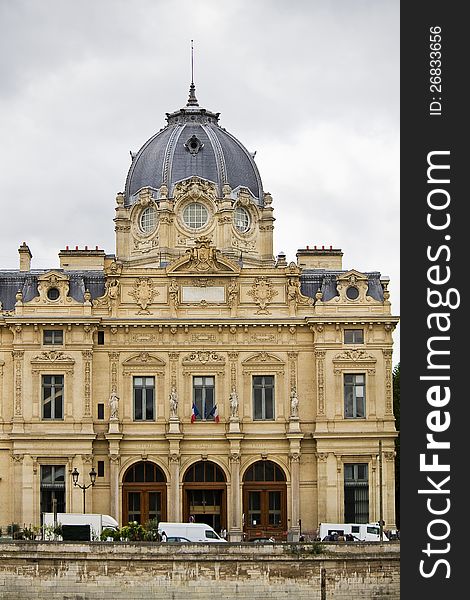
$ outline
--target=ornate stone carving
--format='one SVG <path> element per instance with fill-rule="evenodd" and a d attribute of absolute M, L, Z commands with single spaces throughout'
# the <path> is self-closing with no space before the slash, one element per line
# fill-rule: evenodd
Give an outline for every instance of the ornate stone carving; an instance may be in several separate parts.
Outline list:
<path fill-rule="evenodd" d="M 133 290 L 129 292 L 141 309 L 137 314 L 150 314 L 147 307 L 151 304 L 155 296 L 159 295 L 158 291 L 154 289 L 152 282 L 149 278 L 140 278 L 134 282 Z"/>
<path fill-rule="evenodd" d="M 344 360 L 355 361 L 355 362 L 359 361 L 376 362 L 376 359 L 370 355 L 364 350 L 356 349 L 351 350 L 347 350 L 335 356 L 334 360 Z"/>
<path fill-rule="evenodd" d="M 31 361 L 40 362 L 64 362 L 75 363 L 72 357 L 68 355 L 61 351 L 56 351 L 53 350 L 49 351 L 44 351 L 34 357 Z"/>
<path fill-rule="evenodd" d="M 210 363 L 214 363 L 218 365 L 225 364 L 225 360 L 223 356 L 222 356 L 216 352 L 207 350 L 199 350 L 201 351 L 196 351 L 186 356 L 183 360 L 183 364 L 185 365 L 197 363 L 203 364 Z"/>
<path fill-rule="evenodd" d="M 227 289 L 227 303 L 230 308 L 235 308 L 238 303 L 238 299 L 239 289 L 238 283 L 236 279 L 232 278 L 230 283 Z"/>
<path fill-rule="evenodd" d="M 110 313 L 115 308 L 119 301 L 120 293 L 120 284 L 119 280 L 115 277 L 111 277 L 106 280 L 105 286 L 105 291 L 104 295 L 98 298 L 93 301 L 93 306 L 99 307 L 106 306 Z"/>
<path fill-rule="evenodd" d="M 258 306 L 257 314 L 270 314 L 267 306 L 278 293 L 276 289 L 275 290 L 267 277 L 261 276 L 263 277 L 257 277 L 252 285 L 252 289 L 247 292 Z"/>
<path fill-rule="evenodd" d="M 294 308 L 298 305 L 313 305 L 313 299 L 309 297 L 303 295 L 300 288 L 300 282 L 298 277 L 290 277 L 286 283 L 287 301 L 290 308 Z"/>
<path fill-rule="evenodd" d="M 170 305 L 173 309 L 177 309 L 179 302 L 178 298 L 179 286 L 175 278 L 173 278 L 170 283 L 168 287 L 168 293 Z"/>
<path fill-rule="evenodd" d="M 204 198 L 215 199 L 216 197 L 216 185 L 195 176 L 176 184 L 174 190 L 174 196 L 175 200 L 182 200 L 189 199 L 193 201 L 197 201 Z"/>

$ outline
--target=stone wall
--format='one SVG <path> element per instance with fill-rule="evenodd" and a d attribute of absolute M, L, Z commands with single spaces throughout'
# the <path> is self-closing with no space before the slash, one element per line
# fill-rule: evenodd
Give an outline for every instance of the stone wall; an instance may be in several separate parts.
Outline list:
<path fill-rule="evenodd" d="M 184 544 L 39 542 L 20 541 L 0 543 L 0 599 L 5 600 L 178 600 L 245 599 L 340 600 L 399 599 L 399 568 L 400 548 L 398 543 L 380 544 L 323 544 L 324 552 L 315 555 L 313 544 L 207 544 Z"/>

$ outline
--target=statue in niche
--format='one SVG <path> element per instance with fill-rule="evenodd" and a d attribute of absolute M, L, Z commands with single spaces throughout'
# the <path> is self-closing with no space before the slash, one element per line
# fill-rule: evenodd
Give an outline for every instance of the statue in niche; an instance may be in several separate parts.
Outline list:
<path fill-rule="evenodd" d="M 293 387 L 290 395 L 291 401 L 291 417 L 298 418 L 298 407 L 299 401 L 297 395 L 296 389 L 297 388 Z"/>
<path fill-rule="evenodd" d="M 109 399 L 110 413 L 110 420 L 118 420 L 119 418 L 119 397 L 116 392 L 116 391 L 113 390 L 111 394 Z"/>
<path fill-rule="evenodd" d="M 235 386 L 233 384 L 232 389 L 232 390 L 230 394 L 230 404 L 231 418 L 237 418 L 238 416 L 238 410 L 239 402 L 238 397 Z"/>
<path fill-rule="evenodd" d="M 178 401 L 178 397 L 177 392 L 175 387 L 173 386 L 169 395 L 170 414 L 170 418 L 177 418 Z"/>

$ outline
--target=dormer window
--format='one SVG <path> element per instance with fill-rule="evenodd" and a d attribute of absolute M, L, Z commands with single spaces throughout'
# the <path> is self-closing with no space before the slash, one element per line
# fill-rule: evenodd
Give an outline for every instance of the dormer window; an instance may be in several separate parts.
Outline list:
<path fill-rule="evenodd" d="M 194 135 L 189 138 L 185 144 L 185 148 L 191 153 L 189 154 L 197 154 L 204 146 L 204 144 L 198 139 L 196 135 Z"/>

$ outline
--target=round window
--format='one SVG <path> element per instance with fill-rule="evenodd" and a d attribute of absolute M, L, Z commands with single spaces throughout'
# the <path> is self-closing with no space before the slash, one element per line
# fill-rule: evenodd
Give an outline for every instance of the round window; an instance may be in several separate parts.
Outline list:
<path fill-rule="evenodd" d="M 47 292 L 47 296 L 49 300 L 56 300 L 59 298 L 60 294 L 59 290 L 57 288 L 53 287 L 50 287 Z"/>
<path fill-rule="evenodd" d="M 348 299 L 352 300 L 356 300 L 359 296 L 359 292 L 356 286 L 349 286 L 346 291 L 346 295 Z"/>
<path fill-rule="evenodd" d="M 140 228 L 143 233 L 147 234 L 151 232 L 155 229 L 157 217 L 155 207 L 149 206 L 141 213 L 140 218 Z"/>
<path fill-rule="evenodd" d="M 199 229 L 203 227 L 207 223 L 209 216 L 208 210 L 206 208 L 203 204 L 196 202 L 190 204 L 184 209 L 183 214 L 183 220 L 186 226 L 192 229 Z"/>
<path fill-rule="evenodd" d="M 250 227 L 250 218 L 249 214 L 245 209 L 241 207 L 237 207 L 234 212 L 234 223 L 235 227 L 239 232 L 244 233 L 248 231 Z"/>

